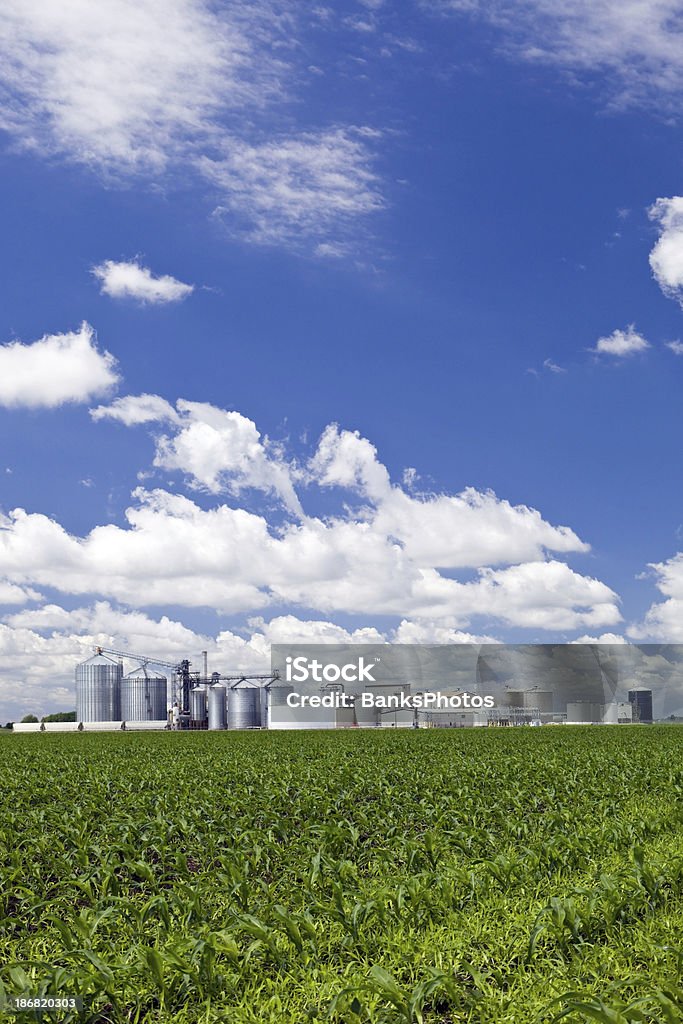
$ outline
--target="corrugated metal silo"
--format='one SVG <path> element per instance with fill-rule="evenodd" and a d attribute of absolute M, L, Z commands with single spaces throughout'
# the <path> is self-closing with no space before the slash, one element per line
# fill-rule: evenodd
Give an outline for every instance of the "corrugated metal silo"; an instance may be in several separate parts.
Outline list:
<path fill-rule="evenodd" d="M 145 665 L 141 665 L 126 675 L 121 681 L 121 720 L 126 721 L 138 722 L 147 721 L 158 721 L 166 718 L 167 708 L 167 678 L 150 672 Z"/>
<path fill-rule="evenodd" d="M 218 684 L 210 687 L 208 691 L 208 730 L 213 731 L 222 730 L 226 729 L 227 722 L 226 707 L 227 703 L 225 686 Z"/>
<path fill-rule="evenodd" d="M 120 663 L 101 654 L 97 654 L 76 667 L 76 717 L 79 722 L 121 721 L 121 685 L 123 670 Z"/>
<path fill-rule="evenodd" d="M 550 691 L 535 689 L 525 690 L 523 697 L 523 707 L 528 710 L 536 709 L 541 713 L 551 713 L 553 710 L 553 693 Z"/>
<path fill-rule="evenodd" d="M 191 727 L 198 728 L 205 727 L 207 720 L 207 687 L 203 685 L 198 685 L 190 691 L 190 715 Z"/>
<path fill-rule="evenodd" d="M 525 704 L 525 691 L 521 690 L 507 690 L 505 693 L 505 703 L 507 707 L 524 709 Z"/>
<path fill-rule="evenodd" d="M 242 729 L 259 728 L 261 724 L 261 705 L 260 688 L 256 687 L 238 686 L 230 690 L 228 706 L 228 729 Z"/>

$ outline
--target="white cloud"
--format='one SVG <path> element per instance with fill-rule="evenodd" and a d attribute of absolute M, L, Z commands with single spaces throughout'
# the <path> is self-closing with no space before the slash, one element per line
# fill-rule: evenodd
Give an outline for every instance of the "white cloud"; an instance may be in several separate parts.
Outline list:
<path fill-rule="evenodd" d="M 11 583 L 4 580 L 0 580 L 0 604 L 5 605 L 17 605 L 24 604 L 29 601 L 35 601 L 41 599 L 41 594 L 29 588 Z"/>
<path fill-rule="evenodd" d="M 566 368 L 563 367 L 553 361 L 553 360 L 549 358 L 545 359 L 543 364 L 544 368 L 555 374 L 562 374 L 567 372 Z"/>
<path fill-rule="evenodd" d="M 190 474 L 192 486 L 215 494 L 226 490 L 237 495 L 247 487 L 276 494 L 289 510 L 297 514 L 302 513 L 299 500 L 294 491 L 291 468 L 284 461 L 279 447 L 261 436 L 253 422 L 237 412 L 221 410 L 207 403 L 197 403 L 179 400 L 177 406 L 180 417 L 180 429 L 173 437 L 165 436 L 158 439 L 154 465 L 167 470 L 177 470 Z"/>
<path fill-rule="evenodd" d="M 683 306 L 683 197 L 677 196 L 670 198 L 658 198 L 649 211 L 650 218 L 659 224 L 661 231 L 659 239 L 650 253 L 649 261 L 653 274 L 663 293 Z"/>
<path fill-rule="evenodd" d="M 683 35 L 680 0 L 526 0 L 422 0 L 423 7 L 442 12 L 459 12 L 482 17 L 496 25 L 512 53 L 518 58 L 530 62 L 553 64 L 584 75 L 592 81 L 599 72 L 607 77 L 614 105 L 654 104 L 660 108 L 676 108 L 683 91 Z"/>
<path fill-rule="evenodd" d="M 84 322 L 78 331 L 54 335 L 46 335 L 34 343 L 26 344 L 16 341 L 0 346 L 0 405 L 11 407 L 54 407 L 73 402 L 85 402 L 110 392 L 119 380 L 114 357 L 98 350 L 93 329 Z"/>
<path fill-rule="evenodd" d="M 282 615 L 274 618 L 267 622 L 261 618 L 249 619 L 249 627 L 261 634 L 269 648 L 271 644 L 302 643 L 320 643 L 343 644 L 352 643 L 363 644 L 386 643 L 386 636 L 373 627 L 363 627 L 353 630 L 348 630 L 334 623 L 323 620 L 302 620 L 292 615 Z"/>
<path fill-rule="evenodd" d="M 309 467 L 311 478 L 323 486 L 338 486 L 359 491 L 363 495 L 378 501 L 389 496 L 391 489 L 389 475 L 385 467 L 378 461 L 376 448 L 366 439 L 361 437 L 358 431 L 353 432 L 339 429 L 338 425 L 330 424 L 322 434 L 314 457 L 310 460 Z"/>
<path fill-rule="evenodd" d="M 180 419 L 172 405 L 160 396 L 151 394 L 143 394 L 138 396 L 125 396 L 117 399 L 109 405 L 96 407 L 90 411 L 91 417 L 96 421 L 107 419 L 119 421 L 128 427 L 147 423 L 168 421 L 178 423 Z"/>
<path fill-rule="evenodd" d="M 569 641 L 573 644 L 590 644 L 613 645 L 623 645 L 628 643 L 627 639 L 621 635 L 607 632 L 603 633 L 598 636 L 585 635 L 581 636 L 575 640 Z"/>
<path fill-rule="evenodd" d="M 641 623 L 634 624 L 627 632 L 629 637 L 635 640 L 658 640 L 668 643 L 683 643 L 683 552 L 679 552 L 670 559 L 660 563 L 652 563 L 648 566 L 655 578 L 657 588 L 666 599 L 655 603 L 650 607 Z"/>
<path fill-rule="evenodd" d="M 278 0 L 239 0 L 218 6 L 209 0 L 112 0 L 95 5 L 88 0 L 6 0 L 0 25 L 0 88 L 3 100 L 0 125 L 19 146 L 43 157 L 61 157 L 89 167 L 106 178 L 121 179 L 140 174 L 159 184 L 199 175 L 205 189 L 209 185 L 231 231 L 262 244 L 284 244 L 301 249 L 305 240 L 341 249 L 340 232 L 352 238 L 349 225 L 382 206 L 377 178 L 372 169 L 371 131 L 336 125 L 315 131 L 288 127 L 284 136 L 273 137 L 271 107 L 277 106 L 277 124 L 283 125 L 282 104 L 290 95 L 299 73 L 283 59 L 305 59 L 305 48 L 298 45 L 297 9 Z M 115 290 L 151 301 L 176 300 L 181 285 L 144 279 L 144 269 L 128 270 L 123 284 L 123 266 L 107 273 Z"/>
<path fill-rule="evenodd" d="M 339 128 L 313 133 L 307 133 L 256 143 L 229 139 L 220 157 L 202 156 L 197 163 L 199 170 L 219 191 L 218 215 L 229 213 L 233 221 L 242 222 L 244 235 L 258 244 L 297 244 L 302 238 L 318 241 L 316 252 L 322 256 L 342 256 L 346 248 L 335 235 L 342 234 L 362 216 L 381 209 L 383 202 L 379 189 L 379 179 L 373 170 L 368 140 L 377 136 L 368 129 Z M 331 232 L 335 236 L 332 240 L 320 241 Z"/>
<path fill-rule="evenodd" d="M 406 644 L 490 644 L 499 643 L 497 639 L 487 635 L 478 635 L 467 632 L 439 623 L 425 621 L 417 622 L 403 619 L 391 637 L 392 642 Z"/>
<path fill-rule="evenodd" d="M 683 355 L 683 342 L 678 340 L 674 340 L 666 343 L 666 347 L 670 349 L 674 354 L 678 356 Z"/>
<path fill-rule="evenodd" d="M 283 451 L 263 440 L 250 419 L 205 404 L 178 402 L 180 425 L 174 436 L 158 440 L 158 465 L 193 473 L 193 483 L 239 491 L 247 486 L 276 494 L 297 517 L 295 522 L 273 524 L 265 515 L 222 505 L 204 510 L 187 498 L 160 490 L 136 490 L 125 529 L 113 524 L 97 527 L 83 538 L 72 536 L 59 524 L 40 514 L 14 510 L 0 530 L 0 571 L 11 583 L 50 586 L 68 594 L 94 594 L 140 607 L 162 606 L 170 602 L 188 607 L 208 607 L 227 613 L 294 607 L 367 616 L 387 615 L 428 622 L 458 632 L 477 616 L 528 628 L 566 629 L 612 625 L 620 619 L 616 596 L 604 583 L 580 575 L 559 560 L 547 558 L 548 552 L 586 552 L 588 546 L 567 528 L 546 523 L 537 511 L 468 489 L 460 495 L 411 496 L 391 482 L 372 445 L 356 433 L 328 427 L 306 473 L 307 484 L 342 488 L 340 511 L 326 520 L 306 515 L 293 488 L 302 475 L 285 459 Z M 477 570 L 464 582 L 451 575 L 453 570 Z M 343 498 L 355 494 L 363 501 L 355 512 Z"/>
<path fill-rule="evenodd" d="M 119 262 L 107 260 L 92 268 L 92 272 L 101 284 L 101 293 L 114 298 L 131 298 L 143 303 L 163 304 L 181 301 L 190 295 L 194 290 L 194 286 L 184 283 L 169 275 L 155 276 L 148 268 L 143 266 L 136 260 Z"/>
<path fill-rule="evenodd" d="M 387 470 L 378 460 L 375 447 L 356 432 L 342 430 L 336 425 L 330 425 L 324 431 L 315 454 L 308 464 L 309 478 L 322 486 L 336 486 L 356 492 L 373 507 L 360 513 L 359 517 L 375 535 L 394 539 L 408 558 L 421 567 L 461 568 L 542 559 L 546 551 L 567 552 L 586 552 L 590 548 L 567 527 L 554 527 L 543 520 L 539 512 L 524 506 L 513 506 L 490 492 L 479 492 L 470 487 L 458 495 L 441 495 L 413 496 L 400 487 L 392 486 Z"/>
<path fill-rule="evenodd" d="M 647 350 L 650 346 L 646 339 L 635 330 L 635 325 L 631 324 L 624 330 L 616 329 L 611 335 L 599 338 L 593 351 L 599 354 L 615 356 L 621 358 L 636 354 Z"/>
<path fill-rule="evenodd" d="M 236 3 L 218 13 L 210 4 L 197 0 L 114 0 L 94 5 L 87 0 L 6 0 L 0 31 L 1 77 L 6 92 L 2 124 L 23 145 L 42 153 L 51 151 L 111 173 L 145 170 L 158 174 L 171 161 L 186 154 L 195 144 L 217 134 L 217 117 L 246 107 L 257 108 L 276 90 L 281 66 L 268 53 L 268 45 L 278 30 L 269 3 Z"/>

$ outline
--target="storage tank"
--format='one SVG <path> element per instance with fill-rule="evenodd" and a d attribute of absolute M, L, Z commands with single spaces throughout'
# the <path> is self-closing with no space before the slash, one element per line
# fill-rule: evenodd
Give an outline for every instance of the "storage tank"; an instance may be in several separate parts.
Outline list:
<path fill-rule="evenodd" d="M 226 707 L 227 703 L 225 686 L 218 684 L 210 687 L 208 691 L 208 730 L 213 731 L 222 730 L 226 729 L 227 723 Z"/>
<path fill-rule="evenodd" d="M 76 667 L 75 679 L 76 683 L 76 717 L 78 722 L 101 722 L 121 720 L 121 684 L 123 672 L 121 663 L 99 653 Z"/>
<path fill-rule="evenodd" d="M 647 723 L 651 724 L 653 721 L 653 711 L 652 690 L 644 688 L 635 688 L 628 691 L 628 700 L 632 707 L 633 711 L 633 722 Z"/>
<path fill-rule="evenodd" d="M 508 707 L 526 711 L 537 710 L 541 713 L 550 714 L 553 710 L 553 695 L 552 691 L 536 689 L 535 688 L 522 690 L 509 690 L 505 692 L 505 705 Z"/>
<path fill-rule="evenodd" d="M 507 690 L 505 693 L 505 703 L 506 707 L 523 709 L 525 705 L 524 703 L 525 691 L 521 690 Z"/>
<path fill-rule="evenodd" d="M 604 710 L 604 706 L 595 702 L 589 701 L 576 701 L 567 703 L 567 723 L 587 724 L 592 723 L 601 723 L 603 720 Z"/>
<path fill-rule="evenodd" d="M 260 728 L 261 722 L 261 695 L 260 688 L 256 687 L 238 686 L 230 690 L 228 705 L 228 729 L 243 729 Z"/>
<path fill-rule="evenodd" d="M 287 727 L 293 715 L 292 709 L 287 707 L 287 695 L 294 693 L 294 687 L 290 685 L 274 685 L 266 688 L 265 692 L 266 700 L 266 715 L 265 720 L 268 728 Z"/>
<path fill-rule="evenodd" d="M 158 721 L 166 717 L 167 709 L 167 678 L 149 671 L 145 665 L 141 665 L 126 675 L 121 681 L 121 720 L 138 722 L 145 721 Z"/>
<path fill-rule="evenodd" d="M 204 685 L 198 685 L 190 691 L 190 716 L 191 728 L 206 728 L 207 720 L 207 687 Z"/>
<path fill-rule="evenodd" d="M 542 714 L 550 714 L 553 710 L 553 695 L 552 691 L 536 689 L 524 690 L 524 708 L 528 710 L 537 710 Z"/>

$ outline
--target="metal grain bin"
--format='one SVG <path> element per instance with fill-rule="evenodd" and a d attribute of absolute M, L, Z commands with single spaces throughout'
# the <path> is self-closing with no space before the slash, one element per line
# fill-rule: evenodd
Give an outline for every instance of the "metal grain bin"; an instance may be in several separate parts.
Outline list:
<path fill-rule="evenodd" d="M 120 663 L 102 654 L 97 654 L 76 667 L 76 717 L 78 722 L 104 722 L 121 720 L 121 685 L 123 670 Z"/>
<path fill-rule="evenodd" d="M 537 710 L 543 714 L 550 714 L 553 710 L 553 695 L 552 691 L 536 689 L 524 690 L 523 705 L 526 710 Z"/>
<path fill-rule="evenodd" d="M 203 685 L 199 685 L 190 690 L 190 714 L 191 726 L 195 728 L 205 727 L 207 719 L 207 687 Z"/>
<path fill-rule="evenodd" d="M 236 687 L 230 690 L 228 708 L 228 729 L 245 729 L 260 728 L 261 722 L 261 693 L 259 687 Z"/>
<path fill-rule="evenodd" d="M 143 664 L 124 677 L 121 683 L 121 720 L 126 721 L 157 721 L 165 718 L 167 710 L 167 678 L 150 672 Z"/>
<path fill-rule="evenodd" d="M 226 711 L 227 701 L 226 687 L 220 684 L 210 686 L 208 693 L 208 730 L 213 731 L 222 730 L 226 729 L 227 719 Z"/>

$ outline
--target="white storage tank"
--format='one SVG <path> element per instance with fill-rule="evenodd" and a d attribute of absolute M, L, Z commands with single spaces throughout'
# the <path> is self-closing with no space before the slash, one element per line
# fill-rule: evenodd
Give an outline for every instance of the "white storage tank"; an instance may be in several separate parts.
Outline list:
<path fill-rule="evenodd" d="M 121 684 L 123 672 L 122 664 L 98 652 L 96 655 L 76 667 L 76 717 L 79 722 L 121 721 Z"/>
<path fill-rule="evenodd" d="M 238 686 L 230 690 L 228 702 L 228 729 L 247 729 L 260 728 L 261 722 L 261 702 L 260 687 Z"/>
<path fill-rule="evenodd" d="M 190 722 L 191 728 L 206 728 L 207 718 L 207 686 L 199 684 L 190 691 Z"/>
<path fill-rule="evenodd" d="M 208 688 L 208 729 L 212 731 L 225 730 L 227 726 L 227 718 L 226 709 L 227 703 L 225 686 L 220 684 L 215 684 Z"/>
<path fill-rule="evenodd" d="M 125 676 L 121 682 L 121 711 L 120 716 L 123 721 L 158 721 L 165 718 L 167 710 L 167 680 L 165 676 L 158 675 L 151 673 L 145 665 L 141 665 Z"/>
<path fill-rule="evenodd" d="M 566 720 L 568 724 L 572 723 L 577 724 L 602 723 L 604 714 L 604 705 L 591 701 L 575 701 L 567 703 L 567 716 Z"/>

